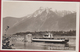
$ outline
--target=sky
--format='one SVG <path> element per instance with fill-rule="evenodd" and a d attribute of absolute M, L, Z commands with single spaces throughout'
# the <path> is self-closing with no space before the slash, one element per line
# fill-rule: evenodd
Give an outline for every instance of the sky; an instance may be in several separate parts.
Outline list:
<path fill-rule="evenodd" d="M 9 1 L 4 1 L 3 4 L 3 17 L 8 17 L 9 16 L 19 18 L 26 16 L 30 14 L 31 14 L 37 10 L 41 7 L 47 8 L 45 7 L 52 8 L 52 10 L 61 10 L 59 11 L 63 10 L 76 11 L 77 5 L 77 4 L 73 2 L 74 3 L 67 2 L 69 3 L 62 2 L 64 3 L 58 2 L 60 3 L 54 2 L 9 2 L 11 1 L 7 2 Z"/>

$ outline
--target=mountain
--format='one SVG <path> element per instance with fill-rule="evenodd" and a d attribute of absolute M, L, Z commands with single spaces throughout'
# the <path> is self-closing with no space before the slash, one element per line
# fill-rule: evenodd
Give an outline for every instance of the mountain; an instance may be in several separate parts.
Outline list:
<path fill-rule="evenodd" d="M 34 13 L 27 16 L 23 17 L 19 19 L 17 19 L 17 18 L 12 21 L 11 18 L 7 20 L 10 20 L 10 25 L 11 23 L 10 27 L 12 24 L 12 27 L 8 29 L 10 30 L 7 31 L 7 33 L 11 34 L 19 32 L 24 32 L 31 31 L 35 32 L 33 31 L 53 31 L 64 30 L 62 31 L 67 30 L 72 30 L 76 29 L 75 25 L 76 27 L 76 13 L 71 13 L 67 14 L 62 17 L 57 13 L 53 11 L 49 8 L 42 8 L 40 7 L 39 9 L 34 12 Z M 5 24 L 7 22 L 3 23 Z M 2 20 L 4 21 L 6 20 Z M 13 21 L 14 21 L 14 22 L 13 23 Z M 18 22 L 18 23 L 17 24 L 17 22 Z M 16 24 L 15 25 L 15 23 L 16 23 Z M 7 25 L 8 25 L 8 24 L 7 23 Z M 5 25 L 5 27 L 6 27 L 6 26 Z"/>
<path fill-rule="evenodd" d="M 5 33 L 5 28 L 6 30 L 7 26 L 11 26 L 9 27 L 11 28 L 17 24 L 21 19 L 20 18 L 10 17 L 7 17 L 3 18 L 3 33 Z"/>
<path fill-rule="evenodd" d="M 55 10 L 54 12 L 60 17 L 65 17 L 63 16 L 70 14 L 75 12 L 70 11 L 62 10 L 64 11 L 59 11 Z"/>
<path fill-rule="evenodd" d="M 59 29 L 62 30 L 76 30 L 76 13 L 73 13 L 66 15 L 62 18 L 59 20 Z"/>

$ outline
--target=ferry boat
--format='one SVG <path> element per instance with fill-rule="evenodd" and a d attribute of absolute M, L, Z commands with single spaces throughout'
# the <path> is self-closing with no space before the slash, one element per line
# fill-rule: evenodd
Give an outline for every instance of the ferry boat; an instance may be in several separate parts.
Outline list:
<path fill-rule="evenodd" d="M 66 43 L 70 40 L 66 39 L 56 39 L 52 37 L 54 36 L 50 33 L 42 36 L 44 37 L 42 38 L 32 38 L 32 41 L 35 42 L 41 42 L 54 43 Z"/>

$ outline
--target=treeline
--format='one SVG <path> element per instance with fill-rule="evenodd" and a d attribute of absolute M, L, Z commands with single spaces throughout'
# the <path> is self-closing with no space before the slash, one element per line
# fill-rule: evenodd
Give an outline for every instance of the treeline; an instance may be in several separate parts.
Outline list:
<path fill-rule="evenodd" d="M 37 34 L 38 35 L 42 35 L 50 33 L 54 35 L 52 36 L 76 36 L 76 30 L 72 30 L 68 31 L 43 31 L 45 32 L 42 31 L 33 33 L 33 35 Z"/>
<path fill-rule="evenodd" d="M 76 30 L 72 30 L 68 31 L 41 31 L 29 32 L 20 32 L 13 35 L 19 35 L 32 34 L 33 36 L 36 35 L 42 35 L 50 33 L 54 35 L 52 36 L 76 36 Z"/>

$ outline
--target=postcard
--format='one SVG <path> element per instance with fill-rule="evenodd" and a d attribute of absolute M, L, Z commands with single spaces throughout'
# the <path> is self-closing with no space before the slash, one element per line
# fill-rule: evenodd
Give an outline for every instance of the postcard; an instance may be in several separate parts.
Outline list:
<path fill-rule="evenodd" d="M 2 45 L 2 50 L 25 50 L 32 51 L 30 50 L 35 51 L 33 50 L 42 51 L 78 51 L 79 49 L 79 3 L 77 2 L 59 2 L 37 1 L 2 1 L 2 18 L 1 16 L 2 21 L 1 21 L 2 23 L 2 27 L 1 32 L 2 30 L 1 34 L 2 40 L 1 40 L 2 42 L 1 47 Z"/>

